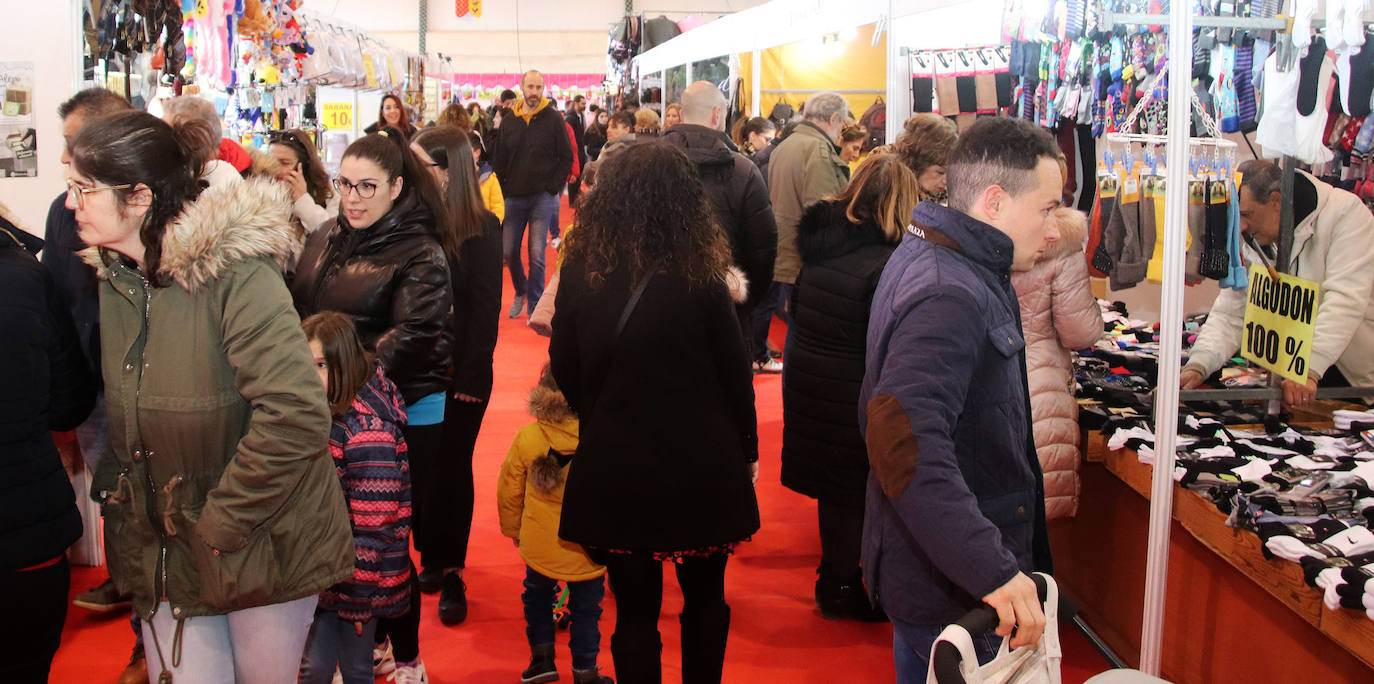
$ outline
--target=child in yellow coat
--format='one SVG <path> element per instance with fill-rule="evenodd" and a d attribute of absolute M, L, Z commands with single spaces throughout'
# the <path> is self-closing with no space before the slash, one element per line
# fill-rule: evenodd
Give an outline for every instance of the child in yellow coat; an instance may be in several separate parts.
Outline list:
<path fill-rule="evenodd" d="M 614 684 L 613 679 L 600 675 L 596 665 L 600 642 L 599 621 L 605 590 L 604 567 L 592 562 L 582 547 L 558 538 L 564 483 L 578 443 L 579 420 L 572 414 L 547 365 L 529 398 L 529 411 L 537 420 L 519 429 L 499 475 L 497 500 L 502 533 L 514 540 L 527 567 L 522 596 L 532 657 L 530 665 L 521 675 L 522 683 L 547 682 L 559 679 L 554 660 L 555 626 L 553 612 L 558 582 L 567 583 L 574 683 Z"/>

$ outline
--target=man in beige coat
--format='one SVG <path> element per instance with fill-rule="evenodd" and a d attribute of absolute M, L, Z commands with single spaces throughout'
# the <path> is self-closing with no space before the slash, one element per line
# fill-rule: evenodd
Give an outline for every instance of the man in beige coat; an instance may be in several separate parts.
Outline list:
<path fill-rule="evenodd" d="M 769 194 L 777 226 L 778 243 L 773 279 L 775 286 L 765 301 L 758 306 L 755 318 L 755 343 L 761 334 L 766 339 L 767 324 L 775 308 L 784 321 L 790 322 L 790 294 L 802 264 L 797 245 L 797 228 L 806 207 L 842 190 L 849 181 L 848 165 L 840 159 L 835 143 L 848 118 L 848 104 L 841 95 L 833 92 L 813 94 L 804 105 L 804 117 L 772 153 L 768 175 Z M 774 361 L 755 362 L 755 371 L 781 373 L 781 366 Z"/>

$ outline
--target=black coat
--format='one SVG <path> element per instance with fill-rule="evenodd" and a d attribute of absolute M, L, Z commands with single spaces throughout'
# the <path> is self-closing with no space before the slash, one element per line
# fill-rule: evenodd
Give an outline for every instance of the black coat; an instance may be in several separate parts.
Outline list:
<path fill-rule="evenodd" d="M 876 223 L 854 224 L 845 217 L 845 205 L 824 201 L 807 208 L 798 227 L 798 245 L 803 263 L 795 288 L 791 346 L 784 369 L 783 392 L 784 419 L 781 482 L 790 489 L 818 499 L 862 509 L 869 466 L 864 441 L 858 425 L 857 403 L 865 371 L 867 330 L 871 302 L 883 269 L 897 245 L 888 241 Z"/>
<path fill-rule="evenodd" d="M 591 161 L 594 161 L 598 159 L 603 148 L 607 141 L 606 129 L 598 124 L 595 124 L 584 134 L 585 148 Z"/>
<path fill-rule="evenodd" d="M 532 116 L 528 123 L 514 112 L 503 115 L 500 127 L 492 130 L 487 146 L 491 163 L 500 182 L 505 197 L 519 197 L 540 193 L 559 194 L 564 189 L 572 168 L 574 155 L 565 120 L 549 103 Z"/>
<path fill-rule="evenodd" d="M 617 342 L 610 342 L 631 291 L 627 269 L 618 269 L 598 291 L 589 291 L 581 263 L 569 262 L 563 266 L 552 328 L 550 355 L 553 373 L 569 404 L 581 417 L 580 442 L 568 475 L 559 534 L 562 539 L 595 547 L 644 552 L 671 552 L 705 548 L 745 540 L 759 528 L 759 515 L 748 464 L 757 460 L 757 427 L 750 365 L 732 302 L 724 285 L 692 290 L 679 275 L 654 275 Z"/>
<path fill-rule="evenodd" d="M 585 168 L 588 159 L 585 144 L 585 121 L 582 115 L 569 111 L 565 117 L 566 122 L 570 125 L 575 136 L 571 142 L 578 156 L 581 168 Z"/>
<path fill-rule="evenodd" d="M 493 355 L 497 340 L 502 290 L 502 224 L 493 213 L 485 212 L 482 232 L 463 243 L 458 261 L 450 265 L 453 293 L 453 323 L 454 341 L 452 355 L 453 373 L 450 390 L 483 399 L 489 399 L 493 383 Z"/>
<path fill-rule="evenodd" d="M 46 221 L 44 247 L 41 256 L 42 264 L 49 269 L 58 285 L 65 293 L 84 353 L 93 370 L 98 384 L 102 382 L 99 325 L 98 281 L 95 269 L 81 259 L 77 254 L 88 246 L 78 237 L 74 212 L 65 207 L 67 194 L 63 193 L 52 202 Z"/>
<path fill-rule="evenodd" d="M 6 389 L 0 396 L 0 569 L 10 570 L 28 567 L 56 558 L 82 535 L 83 528 L 72 488 L 49 431 L 71 430 L 87 418 L 96 397 L 97 383 L 83 351 L 64 296 L 49 272 L 22 246 L 8 229 L 0 227 L 0 328 L 6 332 L 0 339 L 0 386 Z"/>
<path fill-rule="evenodd" d="M 768 189 L 758 168 L 746 157 L 730 149 L 721 133 L 706 127 L 689 124 L 679 124 L 668 129 L 662 136 L 663 141 L 682 149 L 696 166 L 706 193 L 715 209 L 717 218 L 730 241 L 735 264 L 744 272 L 750 283 L 749 294 L 745 304 L 749 308 L 761 301 L 773 279 L 773 270 L 777 249 L 777 230 Z"/>
<path fill-rule="evenodd" d="M 448 262 L 435 234 L 433 215 L 411 194 L 370 227 L 362 230 L 339 227 L 337 218 L 330 220 L 309 236 L 290 287 L 298 313 L 304 318 L 320 311 L 335 311 L 351 316 L 363 345 L 377 356 L 389 378 L 397 385 L 408 405 L 428 395 L 448 390 L 453 334 L 451 329 L 452 287 Z"/>

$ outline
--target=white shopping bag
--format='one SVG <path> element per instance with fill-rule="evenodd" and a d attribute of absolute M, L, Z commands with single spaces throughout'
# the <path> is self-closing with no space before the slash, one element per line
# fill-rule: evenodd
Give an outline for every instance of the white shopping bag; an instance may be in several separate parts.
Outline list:
<path fill-rule="evenodd" d="M 1058 633 L 1058 608 L 1059 598 L 1057 586 L 1053 578 L 1042 573 L 1035 573 L 1045 580 L 1047 587 L 1044 609 L 1046 620 L 1044 632 L 1036 645 L 1009 650 L 1010 637 L 1004 638 L 996 657 L 988 664 L 980 666 L 971 636 L 967 630 L 957 624 L 946 627 L 937 638 L 932 647 L 926 684 L 937 684 L 934 668 L 935 651 L 940 642 L 948 642 L 957 648 L 961 656 L 960 672 L 966 684 L 1059 684 L 1061 680 L 1060 669 L 1062 654 Z"/>

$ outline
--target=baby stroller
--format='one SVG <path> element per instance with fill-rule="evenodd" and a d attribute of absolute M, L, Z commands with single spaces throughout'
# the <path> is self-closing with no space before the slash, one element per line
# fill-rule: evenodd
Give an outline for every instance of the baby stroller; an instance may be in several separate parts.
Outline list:
<path fill-rule="evenodd" d="M 1046 629 L 1036 646 L 1009 650 L 1009 638 L 1004 640 L 995 659 L 986 665 L 979 666 L 971 635 L 995 630 L 999 622 L 998 614 L 989 606 L 979 606 L 942 631 L 932 648 L 928 684 L 1059 684 L 1061 652 L 1058 635 L 1059 619 L 1075 619 L 1076 607 L 1059 593 L 1056 583 L 1050 576 L 1042 573 L 1033 573 L 1032 578 L 1036 584 L 1046 617 Z M 1119 668 L 1099 674 L 1087 680 L 1087 684 L 1169 684 L 1166 681 L 1134 670 Z"/>

